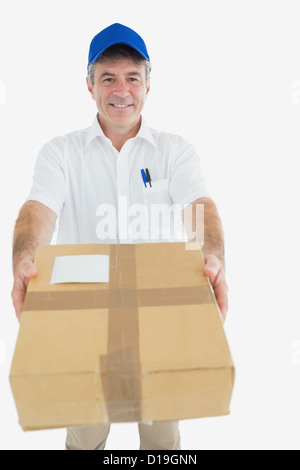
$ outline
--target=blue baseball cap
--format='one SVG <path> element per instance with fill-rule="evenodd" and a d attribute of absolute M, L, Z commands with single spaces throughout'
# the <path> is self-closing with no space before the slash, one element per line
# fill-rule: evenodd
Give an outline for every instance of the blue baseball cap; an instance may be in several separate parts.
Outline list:
<path fill-rule="evenodd" d="M 90 63 L 95 63 L 105 50 L 111 46 L 117 44 L 124 44 L 129 46 L 139 52 L 141 56 L 150 61 L 149 55 L 144 41 L 135 31 L 123 25 L 118 23 L 114 23 L 100 32 L 95 36 L 91 42 L 89 51 L 88 62 L 88 67 Z"/>

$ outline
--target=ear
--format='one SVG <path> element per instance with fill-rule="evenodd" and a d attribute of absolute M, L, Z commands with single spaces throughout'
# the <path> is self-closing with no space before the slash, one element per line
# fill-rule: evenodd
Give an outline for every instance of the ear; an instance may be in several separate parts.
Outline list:
<path fill-rule="evenodd" d="M 88 77 L 86 77 L 86 81 L 88 90 L 89 91 L 91 95 L 93 100 L 95 100 L 93 89 L 93 88 L 90 83 Z"/>

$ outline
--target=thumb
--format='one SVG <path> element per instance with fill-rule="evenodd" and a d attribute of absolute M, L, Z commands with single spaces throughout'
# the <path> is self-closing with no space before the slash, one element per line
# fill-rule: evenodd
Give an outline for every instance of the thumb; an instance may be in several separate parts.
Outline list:
<path fill-rule="evenodd" d="M 36 266 L 34 265 L 32 265 L 27 271 L 27 276 L 30 278 L 34 277 L 35 276 L 36 276 L 38 271 Z"/>
<path fill-rule="evenodd" d="M 207 272 L 208 272 L 212 274 L 213 275 L 217 275 L 218 271 L 218 267 L 216 265 L 212 264 L 207 264 L 206 266 L 205 264 L 204 271 Z"/>
<path fill-rule="evenodd" d="M 210 264 L 205 265 L 204 270 L 204 274 L 206 274 L 209 278 L 211 283 L 213 283 L 216 281 L 219 271 L 219 267 L 212 263 L 208 263 Z"/>
<path fill-rule="evenodd" d="M 24 276 L 30 278 L 34 277 L 38 272 L 38 270 L 36 266 L 32 261 L 28 260 L 26 260 L 23 264 L 22 269 Z"/>
<path fill-rule="evenodd" d="M 213 258 L 215 257 L 210 257 L 210 258 L 206 260 L 206 263 L 204 267 L 204 274 L 206 274 L 209 278 L 210 282 L 213 284 L 217 281 L 221 266 L 217 259 Z"/>

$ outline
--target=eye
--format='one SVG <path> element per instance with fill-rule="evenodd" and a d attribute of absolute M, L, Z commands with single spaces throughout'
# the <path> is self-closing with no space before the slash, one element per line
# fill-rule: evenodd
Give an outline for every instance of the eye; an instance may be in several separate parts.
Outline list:
<path fill-rule="evenodd" d="M 139 81 L 135 78 L 134 77 L 130 77 L 129 80 L 131 82 L 137 82 Z"/>
<path fill-rule="evenodd" d="M 105 80 L 104 78 L 104 83 L 112 83 L 113 79 L 114 78 L 106 78 Z"/>

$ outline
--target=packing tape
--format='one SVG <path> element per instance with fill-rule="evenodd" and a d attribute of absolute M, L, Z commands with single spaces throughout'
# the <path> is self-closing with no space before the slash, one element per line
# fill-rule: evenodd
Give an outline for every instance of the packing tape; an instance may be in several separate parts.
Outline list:
<path fill-rule="evenodd" d="M 135 253 L 134 246 L 130 247 L 128 257 L 116 246 L 112 245 L 110 252 L 110 284 L 112 288 L 109 292 L 108 346 L 107 354 L 100 357 L 100 368 L 109 422 L 138 422 L 142 420 L 141 399 L 141 375 L 139 343 L 138 302 L 137 298 L 135 270 Z"/>
<path fill-rule="evenodd" d="M 213 303 L 213 295 L 210 286 L 196 286 L 169 288 L 131 289 L 126 289 L 127 292 L 120 297 L 119 289 L 70 291 L 55 291 L 49 292 L 45 291 L 27 292 L 23 311 L 60 310 L 88 309 L 105 308 L 115 309 L 126 306 L 129 307 L 133 305 L 137 307 L 158 306 L 185 305 L 202 304 Z"/>

